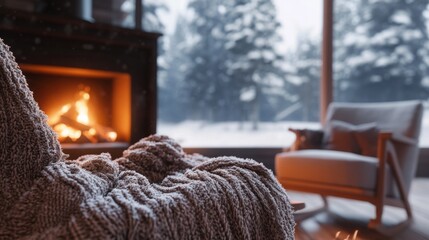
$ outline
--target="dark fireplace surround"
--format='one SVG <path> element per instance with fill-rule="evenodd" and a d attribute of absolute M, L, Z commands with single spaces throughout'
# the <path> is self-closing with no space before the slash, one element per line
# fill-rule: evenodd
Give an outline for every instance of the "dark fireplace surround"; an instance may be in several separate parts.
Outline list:
<path fill-rule="evenodd" d="M 112 88 L 111 102 L 113 115 L 112 122 L 117 130 L 121 143 L 79 144 L 63 145 L 64 152 L 70 154 L 72 159 L 84 154 L 97 154 L 103 152 L 110 152 L 114 158 L 121 155 L 123 150 L 140 139 L 156 132 L 157 106 L 156 100 L 157 96 L 157 40 L 160 34 L 128 29 L 97 23 L 91 23 L 83 20 L 8 10 L 0 10 L 0 36 L 11 49 L 15 56 L 18 63 L 29 81 L 38 82 L 37 78 L 49 77 L 63 81 L 68 78 L 83 78 L 93 82 L 101 81 L 108 82 Z M 39 83 L 35 93 L 35 97 L 57 91 L 57 81 L 42 87 Z M 43 103 L 39 103 L 44 111 Z"/>

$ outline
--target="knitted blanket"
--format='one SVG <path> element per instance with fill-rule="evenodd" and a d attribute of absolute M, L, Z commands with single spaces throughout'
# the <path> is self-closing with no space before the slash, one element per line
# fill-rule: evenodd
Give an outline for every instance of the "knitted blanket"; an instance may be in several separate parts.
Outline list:
<path fill-rule="evenodd" d="M 286 193 L 268 169 L 253 160 L 230 157 L 208 158 L 198 155 L 189 155 L 173 140 L 165 136 L 154 135 L 143 139 L 126 150 L 121 158 L 112 160 L 109 154 L 87 155 L 72 161 L 63 154 L 55 134 L 46 122 L 46 117 L 40 110 L 9 48 L 0 40 L 0 239 L 206 239 L 294 239 L 294 224 L 291 207 Z"/>

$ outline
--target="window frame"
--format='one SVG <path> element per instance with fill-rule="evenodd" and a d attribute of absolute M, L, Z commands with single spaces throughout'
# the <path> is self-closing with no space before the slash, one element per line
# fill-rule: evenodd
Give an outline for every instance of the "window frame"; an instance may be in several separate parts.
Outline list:
<path fill-rule="evenodd" d="M 323 0 L 323 16 L 322 39 L 322 51 L 321 60 L 322 68 L 321 66 L 320 98 L 320 110 L 321 114 L 320 119 L 321 124 L 323 125 L 326 119 L 327 109 L 329 105 L 333 100 L 333 81 L 332 77 L 333 55 L 333 23 L 334 15 L 333 10 L 334 0 Z"/>

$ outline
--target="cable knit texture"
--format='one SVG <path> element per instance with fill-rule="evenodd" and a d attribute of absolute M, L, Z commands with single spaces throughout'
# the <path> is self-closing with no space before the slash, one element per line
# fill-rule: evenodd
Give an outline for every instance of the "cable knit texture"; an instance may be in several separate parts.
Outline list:
<path fill-rule="evenodd" d="M 32 186 L 34 180 L 41 176 L 41 171 L 48 163 L 55 162 L 61 159 L 62 153 L 56 136 L 46 122 L 47 117 L 39 108 L 35 101 L 24 77 L 8 47 L 0 40 L 0 151 L 0 220 L 18 198 Z"/>
<path fill-rule="evenodd" d="M 73 161 L 64 159 L 55 135 L 46 122 L 46 117 L 37 106 L 22 74 L 7 47 L 0 41 L 1 66 L 0 97 L 0 174 L 0 239 L 208 239 L 294 239 L 294 223 L 291 207 L 286 193 L 276 180 L 272 173 L 261 164 L 251 160 L 232 157 L 207 158 L 200 155 L 189 155 L 173 140 L 165 136 L 154 135 L 143 139 L 126 150 L 121 158 L 112 160 L 109 154 L 83 156 Z"/>

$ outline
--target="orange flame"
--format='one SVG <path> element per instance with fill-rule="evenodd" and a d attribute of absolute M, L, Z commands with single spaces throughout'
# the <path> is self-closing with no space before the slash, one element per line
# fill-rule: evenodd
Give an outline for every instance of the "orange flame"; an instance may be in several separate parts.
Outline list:
<path fill-rule="evenodd" d="M 74 103 L 70 103 L 62 106 L 60 111 L 52 118 L 51 125 L 53 125 L 53 129 L 57 132 L 60 141 L 69 138 L 74 142 L 81 138 L 82 135 L 88 138 L 89 142 L 96 142 L 98 141 L 96 136 L 101 134 L 101 132 L 97 131 L 95 127 L 93 127 L 94 123 L 91 122 L 89 115 L 89 110 L 88 103 L 90 99 L 89 87 L 85 87 L 83 90 L 79 91 L 79 97 Z M 108 130 L 110 131 L 105 132 L 103 138 L 110 142 L 116 141 L 117 137 L 117 132 Z M 69 118 L 70 115 L 74 116 L 72 120 L 73 121 L 82 126 L 82 129 L 76 129 L 79 127 L 71 126 L 60 119 L 63 117 Z M 75 111 L 75 114 L 70 114 L 71 111 Z"/>
<path fill-rule="evenodd" d="M 89 125 L 90 121 L 89 120 L 89 113 L 88 102 L 90 98 L 89 92 L 81 91 L 79 93 L 80 98 L 75 103 L 75 107 L 77 112 L 77 116 L 76 121 L 83 124 L 88 125 Z"/>

